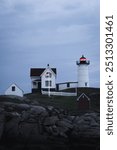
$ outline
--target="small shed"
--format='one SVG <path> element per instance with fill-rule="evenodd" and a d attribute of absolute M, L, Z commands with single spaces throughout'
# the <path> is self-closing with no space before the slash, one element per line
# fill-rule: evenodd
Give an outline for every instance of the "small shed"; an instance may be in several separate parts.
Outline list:
<path fill-rule="evenodd" d="M 90 107 L 90 98 L 84 93 L 82 93 L 77 99 L 78 105 L 78 109 L 81 110 L 88 110 Z"/>
<path fill-rule="evenodd" d="M 19 88 L 16 84 L 11 84 L 7 89 L 5 92 L 5 95 L 14 95 L 23 97 L 24 92 L 23 91 L 23 90 Z"/>

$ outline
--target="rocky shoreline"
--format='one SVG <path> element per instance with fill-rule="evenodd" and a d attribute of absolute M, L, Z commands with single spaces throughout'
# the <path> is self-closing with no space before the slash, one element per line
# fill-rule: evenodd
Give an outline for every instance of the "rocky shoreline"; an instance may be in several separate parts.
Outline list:
<path fill-rule="evenodd" d="M 76 115 L 72 116 L 68 114 L 65 110 L 61 109 L 55 108 L 52 106 L 43 106 L 28 104 L 20 104 L 9 102 L 4 102 L 0 103 L 0 150 L 56 150 L 54 149 L 69 150 L 86 149 L 90 148 L 90 150 L 99 150 L 100 132 L 100 117 L 99 113 L 94 112 L 88 113 L 86 113 L 80 116 Z"/>

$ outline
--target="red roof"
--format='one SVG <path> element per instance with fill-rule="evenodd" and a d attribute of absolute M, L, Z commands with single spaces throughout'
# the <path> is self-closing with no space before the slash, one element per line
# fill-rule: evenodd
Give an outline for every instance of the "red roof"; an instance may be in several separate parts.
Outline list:
<path fill-rule="evenodd" d="M 46 68 L 31 68 L 30 71 L 30 76 L 39 76 L 43 73 Z M 56 74 L 56 68 L 51 68 L 54 73 Z"/>

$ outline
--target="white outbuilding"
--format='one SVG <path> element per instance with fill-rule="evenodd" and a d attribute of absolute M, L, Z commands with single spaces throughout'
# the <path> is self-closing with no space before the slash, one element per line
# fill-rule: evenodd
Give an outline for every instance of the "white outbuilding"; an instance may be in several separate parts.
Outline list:
<path fill-rule="evenodd" d="M 14 95 L 23 97 L 24 92 L 22 92 L 24 91 L 15 84 L 11 84 L 7 89 L 5 92 L 5 95 Z"/>

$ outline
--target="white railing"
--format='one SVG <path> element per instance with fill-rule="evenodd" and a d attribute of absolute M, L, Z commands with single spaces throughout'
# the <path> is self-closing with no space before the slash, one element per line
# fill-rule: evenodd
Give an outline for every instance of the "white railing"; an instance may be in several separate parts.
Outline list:
<path fill-rule="evenodd" d="M 50 92 L 46 91 L 42 91 L 43 96 L 44 95 L 48 95 L 51 96 L 49 95 L 58 96 L 77 96 L 77 93 L 63 92 L 56 92 L 50 91 L 52 92 L 48 91 Z"/>
<path fill-rule="evenodd" d="M 75 88 L 79 85 L 78 84 L 77 82 L 66 82 L 64 83 L 58 83 L 57 86 L 58 84 L 58 89 L 61 90 L 72 88 Z M 66 85 L 69 84 L 69 87 Z"/>

